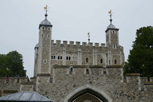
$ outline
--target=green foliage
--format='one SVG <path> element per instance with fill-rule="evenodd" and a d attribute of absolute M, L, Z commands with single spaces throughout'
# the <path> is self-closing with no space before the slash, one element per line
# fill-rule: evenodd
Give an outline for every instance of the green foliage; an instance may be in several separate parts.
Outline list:
<path fill-rule="evenodd" d="M 130 55 L 128 56 L 128 60 L 129 61 L 125 62 L 124 69 L 124 76 L 127 73 L 140 73 L 141 76 L 146 77 L 153 77 L 153 27 L 149 26 L 147 27 L 143 27 L 137 30 L 136 34 L 137 38 L 136 39 L 133 43 L 135 43 L 131 46 L 134 48 L 130 51 Z"/>
<path fill-rule="evenodd" d="M 20 75 L 21 77 L 25 77 L 26 75 L 26 70 L 24 70 L 23 63 L 22 55 L 20 54 L 16 51 L 12 51 L 12 52 L 7 53 L 9 54 L 3 55 L 5 54 L 0 54 L 0 76 L 4 76 L 7 75 L 11 77 L 15 76 L 16 75 Z"/>

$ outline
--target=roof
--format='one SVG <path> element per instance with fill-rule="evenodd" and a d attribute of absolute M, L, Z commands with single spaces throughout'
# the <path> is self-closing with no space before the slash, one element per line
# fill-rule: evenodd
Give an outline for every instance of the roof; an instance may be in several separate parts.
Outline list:
<path fill-rule="evenodd" d="M 107 29 L 110 28 L 115 28 L 113 29 L 117 28 L 112 24 L 110 24 L 107 28 Z"/>
<path fill-rule="evenodd" d="M 46 18 L 39 24 L 44 25 L 51 25 L 51 24 Z"/>
<path fill-rule="evenodd" d="M 0 101 L 32 101 L 43 102 L 41 101 L 49 102 L 53 102 L 53 101 L 41 95 L 36 92 L 32 91 L 23 91 L 21 92 L 20 92 L 12 94 L 6 96 L 0 97 Z"/>
<path fill-rule="evenodd" d="M 52 27 L 53 26 L 47 19 L 46 17 L 39 25 L 39 29 L 41 26 Z"/>
<path fill-rule="evenodd" d="M 120 30 L 113 25 L 114 24 L 109 24 L 105 32 L 107 32 L 109 30 L 118 30 L 116 31 Z"/>

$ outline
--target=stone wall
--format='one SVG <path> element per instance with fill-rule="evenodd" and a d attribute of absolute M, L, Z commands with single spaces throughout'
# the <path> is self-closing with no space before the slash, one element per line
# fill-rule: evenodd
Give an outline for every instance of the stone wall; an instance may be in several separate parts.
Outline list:
<path fill-rule="evenodd" d="M 90 42 L 88 45 L 86 42 L 82 42 L 82 45 L 80 45 L 80 42 L 76 42 L 76 44 L 75 45 L 73 41 L 70 41 L 70 44 L 67 43 L 67 41 L 63 41 L 63 45 L 60 40 L 56 40 L 56 43 L 54 43 L 53 39 L 52 41 L 51 45 L 52 43 L 51 52 L 52 52 L 50 57 L 53 56 L 55 56 L 55 59 L 51 59 L 51 64 L 68 65 L 72 64 L 75 65 L 86 65 L 84 64 L 93 65 L 101 65 L 100 60 L 101 59 L 106 60 L 104 59 L 107 53 L 108 53 L 108 48 L 104 46 L 106 45 L 103 43 L 102 42 L 100 47 L 99 44 L 100 43 L 95 43 L 95 46 L 92 45 L 94 44 Z M 111 51 L 112 56 L 110 56 L 114 58 L 119 61 L 117 62 L 120 63 L 120 57 L 119 59 L 120 55 L 120 49 L 123 49 L 123 47 L 119 46 L 118 48 L 118 45 L 116 49 L 112 48 L 110 49 Z M 86 58 L 90 59 L 89 60 L 88 64 L 87 62 L 86 64 Z M 58 59 L 58 56 L 62 56 L 62 59 Z M 66 57 L 70 57 L 70 60 L 66 60 Z M 81 60 L 80 64 L 79 64 L 77 59 L 79 59 Z M 121 52 L 122 55 L 124 53 L 122 52 Z"/>
<path fill-rule="evenodd" d="M 55 65 L 57 66 L 53 66 L 53 79 L 50 78 L 52 77 L 48 74 L 41 74 L 36 77 L 38 78 L 31 78 L 29 83 L 28 81 L 27 83 L 27 78 L 21 78 L 17 84 L 17 79 L 13 77 L 11 78 L 10 79 L 8 83 L 6 83 L 6 78 L 2 77 L 0 79 L 0 95 L 4 96 L 15 92 L 24 91 L 35 91 L 42 95 L 43 95 L 49 98 L 55 102 L 66 102 L 74 95 L 81 92 L 82 91 L 88 89 L 90 89 L 98 93 L 104 97 L 109 101 L 107 102 L 152 102 L 153 100 L 152 98 L 153 94 L 153 78 L 151 77 L 149 82 L 146 77 L 140 77 L 140 74 L 134 73 L 136 74 L 127 74 L 126 79 L 124 82 L 123 73 L 123 69 L 120 65 L 116 65 L 116 67 L 112 68 L 112 66 L 106 66 L 106 68 L 102 66 L 90 66 L 86 65 L 82 66 L 61 66 Z M 87 68 L 89 72 L 87 74 Z M 73 68 L 72 70 L 70 69 Z"/>
<path fill-rule="evenodd" d="M 84 67 L 80 68 L 74 67 L 72 73 L 70 73 L 70 67 L 57 67 L 53 68 L 53 82 L 46 81 L 44 80 L 49 80 L 49 76 L 47 77 L 40 77 L 39 79 L 44 81 L 37 84 L 38 85 L 36 90 L 41 94 L 51 99 L 55 102 L 67 102 L 69 98 L 78 92 L 88 88 L 100 93 L 101 94 L 110 102 L 149 102 L 153 101 L 152 97 L 153 93 L 153 82 L 147 82 L 147 80 L 142 82 L 139 74 L 131 74 L 126 76 L 126 80 L 124 83 L 123 72 L 123 68 L 106 68 L 100 67 L 96 68 L 92 67 L 88 66 L 90 67 Z M 89 74 L 86 73 L 86 68 L 89 68 Z M 106 71 L 106 73 L 103 72 Z M 145 88 L 144 89 L 144 90 L 141 89 Z"/>
<path fill-rule="evenodd" d="M 31 78 L 31 82 L 28 82 L 28 78 L 26 77 L 20 77 L 19 81 L 16 77 L 10 77 L 8 82 L 7 83 L 7 78 L 5 77 L 0 77 L 0 96 L 3 96 L 11 94 L 22 91 L 35 91 L 35 85 L 36 79 L 35 78 Z"/>

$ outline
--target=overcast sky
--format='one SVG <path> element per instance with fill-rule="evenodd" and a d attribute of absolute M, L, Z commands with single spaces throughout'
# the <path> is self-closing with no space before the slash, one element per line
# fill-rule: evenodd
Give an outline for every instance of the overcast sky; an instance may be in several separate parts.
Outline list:
<path fill-rule="evenodd" d="M 48 20 L 53 24 L 52 33 L 52 40 L 59 40 L 87 42 L 87 33 L 90 32 L 91 36 L 91 42 L 96 43 L 106 43 L 106 36 L 105 31 L 108 25 L 110 24 L 108 10 L 112 10 L 113 14 L 112 19 L 113 17 L 113 23 L 115 27 L 119 28 L 119 44 L 124 47 L 125 61 L 127 61 L 128 56 L 129 52 L 132 48 L 132 41 L 134 41 L 136 36 L 136 30 L 142 27 L 147 26 L 151 26 L 153 22 L 153 0 L 0 0 L 0 54 L 7 54 L 8 52 L 16 50 L 23 55 L 23 59 L 25 70 L 27 70 L 27 74 L 29 77 L 33 77 L 34 63 L 34 48 L 38 41 L 38 36 L 39 30 L 38 28 L 41 21 L 45 19 L 44 15 L 45 13 L 44 8 L 47 4 L 49 8 L 48 16 Z"/>

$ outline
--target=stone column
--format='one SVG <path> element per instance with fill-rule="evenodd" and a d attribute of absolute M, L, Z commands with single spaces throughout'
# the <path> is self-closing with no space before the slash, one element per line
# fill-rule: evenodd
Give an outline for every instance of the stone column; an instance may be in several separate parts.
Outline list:
<path fill-rule="evenodd" d="M 82 65 L 82 53 L 80 48 L 78 48 L 78 58 L 77 59 L 78 65 Z"/>
<path fill-rule="evenodd" d="M 66 49 L 67 48 L 63 47 L 63 56 L 62 61 L 63 59 L 63 65 L 66 65 Z"/>
<path fill-rule="evenodd" d="M 93 50 L 93 65 L 95 65 L 95 61 L 94 63 L 95 60 L 94 55 L 94 48 Z"/>

